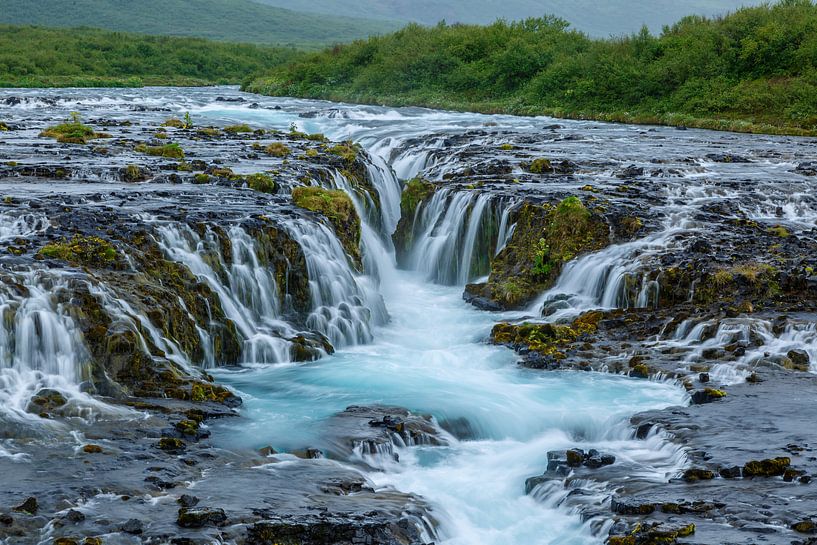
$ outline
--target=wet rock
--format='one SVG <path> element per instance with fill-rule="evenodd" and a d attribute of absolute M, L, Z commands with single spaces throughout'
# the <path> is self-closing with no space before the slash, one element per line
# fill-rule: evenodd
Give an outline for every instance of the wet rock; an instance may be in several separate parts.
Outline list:
<path fill-rule="evenodd" d="M 119 528 L 122 532 L 134 535 L 142 534 L 144 530 L 144 526 L 143 522 L 137 519 L 130 519 Z"/>
<path fill-rule="evenodd" d="M 682 479 L 687 482 L 691 483 L 703 480 L 711 480 L 715 478 L 714 472 L 709 470 L 698 468 L 692 468 L 686 470 L 683 474 Z"/>
<path fill-rule="evenodd" d="M 702 404 L 711 403 L 725 397 L 726 393 L 722 390 L 710 388 L 706 388 L 706 389 L 693 392 L 691 396 L 691 400 L 693 404 Z"/>
<path fill-rule="evenodd" d="M 787 457 L 779 457 L 772 459 L 766 459 L 758 461 L 751 461 L 746 463 L 743 468 L 742 473 L 745 478 L 758 477 L 763 477 L 782 476 L 789 467 L 791 463 L 791 459 Z"/>
<path fill-rule="evenodd" d="M 8 526 L 14 523 L 14 518 L 10 515 L 3 513 L 1 514 L 0 515 L 0 524 L 2 524 Z"/>
<path fill-rule="evenodd" d="M 187 494 L 183 494 L 177 499 L 177 503 L 184 508 L 191 508 L 195 506 L 199 503 L 199 498 Z"/>
<path fill-rule="evenodd" d="M 375 520 L 345 521 L 329 517 L 321 518 L 315 517 L 310 520 L 294 520 L 281 518 L 257 523 L 248 528 L 246 540 L 246 545 L 275 545 L 283 543 L 297 543 L 301 545 L 332 545 L 340 543 L 382 545 L 419 545 L 423 543 L 416 526 L 403 522 L 383 522 Z"/>
<path fill-rule="evenodd" d="M 653 513 L 656 509 L 656 505 L 652 503 L 640 503 L 621 498 L 615 497 L 611 501 L 611 510 L 615 513 L 623 515 L 647 515 Z"/>
<path fill-rule="evenodd" d="M 810 361 L 809 354 L 805 350 L 799 349 L 794 349 L 789 351 L 786 355 L 791 362 L 794 369 L 807 372 L 810 366 Z"/>
<path fill-rule="evenodd" d="M 37 513 L 39 507 L 37 499 L 34 497 L 28 497 L 23 503 L 17 506 L 13 507 L 13 511 L 25 513 L 33 515 Z"/>
<path fill-rule="evenodd" d="M 719 474 L 722 478 L 727 479 L 734 479 L 742 477 L 741 467 L 737 466 L 732 467 L 727 467 L 719 469 Z"/>
<path fill-rule="evenodd" d="M 70 509 L 64 517 L 64 520 L 75 524 L 85 521 L 86 517 L 83 513 L 79 511 L 74 509 Z"/>
<path fill-rule="evenodd" d="M 738 155 L 727 153 L 711 153 L 706 155 L 706 158 L 711 161 L 719 163 L 750 163 L 751 161 L 744 157 Z"/>
<path fill-rule="evenodd" d="M 226 524 L 227 517 L 223 509 L 208 509 L 200 508 L 196 509 L 192 508 L 182 507 L 178 513 L 177 524 L 183 528 L 201 528 L 208 525 L 219 526 Z"/>

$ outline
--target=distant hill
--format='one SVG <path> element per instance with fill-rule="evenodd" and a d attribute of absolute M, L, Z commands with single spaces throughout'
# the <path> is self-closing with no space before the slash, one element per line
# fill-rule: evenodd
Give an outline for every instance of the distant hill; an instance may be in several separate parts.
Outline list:
<path fill-rule="evenodd" d="M 104 29 L 158 35 L 189 36 L 225 41 L 300 46 L 323 45 L 350 40 L 396 29 L 400 24 L 386 21 L 300 13 L 247 0 L 0 0 L 0 23 L 33 25 L 55 27 L 94 27 Z"/>
<path fill-rule="evenodd" d="M 654 32 L 660 31 L 663 25 L 673 24 L 685 16 L 693 14 L 710 16 L 719 15 L 746 5 L 759 5 L 761 0 L 514 0 L 255 0 L 269 5 L 307 12 L 322 13 L 342 13 L 349 16 L 410 21 L 431 25 L 440 21 L 482 24 L 490 23 L 499 18 L 515 20 L 546 15 L 555 15 L 569 21 L 572 27 L 596 37 L 634 33 L 645 24 Z"/>

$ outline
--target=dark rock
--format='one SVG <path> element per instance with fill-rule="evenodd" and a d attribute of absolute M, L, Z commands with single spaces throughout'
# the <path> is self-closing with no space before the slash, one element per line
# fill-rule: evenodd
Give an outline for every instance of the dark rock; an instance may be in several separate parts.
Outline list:
<path fill-rule="evenodd" d="M 719 474 L 722 478 L 729 479 L 735 479 L 741 477 L 741 468 L 738 466 L 731 467 L 724 467 L 719 470 Z"/>
<path fill-rule="evenodd" d="M 143 533 L 144 529 L 144 525 L 140 520 L 136 519 L 130 519 L 120 527 L 121 531 L 129 534 L 138 535 Z"/>
<path fill-rule="evenodd" d="M 683 480 L 690 483 L 695 482 L 702 480 L 711 480 L 715 478 L 714 472 L 705 469 L 697 468 L 690 468 L 685 471 L 682 477 Z"/>
<path fill-rule="evenodd" d="M 13 507 L 13 511 L 21 512 L 31 514 L 33 515 L 37 513 L 39 507 L 36 497 L 29 497 L 21 504 L 15 507 Z"/>
<path fill-rule="evenodd" d="M 79 523 L 85 520 L 86 516 L 81 512 L 75 509 L 71 509 L 65 514 L 64 519 L 72 523 Z"/>
<path fill-rule="evenodd" d="M 195 506 L 199 503 L 199 499 L 193 495 L 183 494 L 177 499 L 177 503 L 181 505 L 184 508 L 190 508 Z"/>
<path fill-rule="evenodd" d="M 706 389 L 693 392 L 691 396 L 691 400 L 693 404 L 704 404 L 713 402 L 721 399 L 726 396 L 725 392 L 718 389 L 706 388 Z"/>
<path fill-rule="evenodd" d="M 794 369 L 807 372 L 809 369 L 810 361 L 809 354 L 803 350 L 799 349 L 790 350 L 787 354 L 787 356 L 791 361 L 793 365 Z"/>
<path fill-rule="evenodd" d="M 187 528 L 201 528 L 208 525 L 219 526 L 226 524 L 227 517 L 223 509 L 203 509 L 205 508 L 193 509 L 184 507 L 179 509 L 177 523 L 180 527 Z"/>

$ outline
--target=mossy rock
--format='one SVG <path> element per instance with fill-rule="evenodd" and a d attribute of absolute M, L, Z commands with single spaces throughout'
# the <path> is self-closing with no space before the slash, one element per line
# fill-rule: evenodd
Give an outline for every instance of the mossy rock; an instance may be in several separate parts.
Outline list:
<path fill-rule="evenodd" d="M 609 227 L 602 217 L 589 211 L 577 197 L 568 197 L 554 206 L 550 205 L 541 206 L 526 202 L 515 214 L 516 229 L 505 247 L 492 261 L 490 275 L 486 284 L 467 286 L 468 293 L 490 300 L 502 309 L 515 309 L 524 306 L 539 294 L 553 285 L 561 272 L 564 264 L 582 254 L 599 250 L 610 244 Z"/>
<path fill-rule="evenodd" d="M 523 163 L 521 167 L 527 171 L 534 174 L 540 174 L 551 173 L 555 171 L 550 160 L 542 158 L 538 158 L 528 163 Z"/>
<path fill-rule="evenodd" d="M 742 472 L 744 478 L 761 477 L 766 477 L 783 476 L 785 472 L 791 465 L 791 459 L 788 457 L 778 457 L 773 459 L 767 459 L 747 462 L 744 466 Z"/>
<path fill-rule="evenodd" d="M 276 184 L 272 177 L 263 173 L 256 173 L 246 177 L 246 184 L 252 190 L 271 194 L 276 192 Z"/>
<path fill-rule="evenodd" d="M 574 343 L 595 332 L 602 316 L 602 312 L 592 311 L 579 316 L 571 325 L 543 323 L 538 324 L 524 323 L 520 324 L 500 323 L 493 326 L 490 339 L 492 343 L 509 346 L 518 350 L 523 349 L 560 361 L 566 357 L 565 351 Z"/>
<path fill-rule="evenodd" d="M 54 138 L 61 143 L 87 144 L 91 140 L 103 138 L 110 138 L 110 134 L 95 132 L 93 128 L 82 123 L 78 114 L 73 113 L 70 121 L 55 126 L 49 127 L 42 131 L 39 136 L 44 137 Z"/>
<path fill-rule="evenodd" d="M 112 243 L 95 236 L 86 236 L 77 234 L 69 241 L 65 240 L 45 245 L 36 256 L 42 259 L 56 259 L 66 261 L 74 265 L 81 265 L 96 268 L 110 267 L 117 262 L 119 255 Z"/>
<path fill-rule="evenodd" d="M 300 207 L 320 214 L 327 218 L 333 227 L 344 249 L 358 267 L 361 267 L 360 241 L 361 233 L 361 223 L 350 197 L 341 190 L 329 190 L 318 187 L 295 187 L 292 192 L 293 202 Z"/>
<path fill-rule="evenodd" d="M 182 160 L 186 157 L 184 151 L 178 143 L 171 143 L 160 146 L 150 146 L 146 144 L 140 144 L 135 147 L 134 151 L 152 156 L 155 156 Z"/>
<path fill-rule="evenodd" d="M 264 150 L 267 154 L 280 158 L 286 158 L 291 154 L 291 150 L 288 146 L 283 143 L 279 142 L 273 142 L 265 147 Z"/>
<path fill-rule="evenodd" d="M 245 124 L 235 124 L 237 125 L 232 125 L 224 127 L 223 132 L 230 134 L 253 133 L 254 131 L 249 125 Z"/>

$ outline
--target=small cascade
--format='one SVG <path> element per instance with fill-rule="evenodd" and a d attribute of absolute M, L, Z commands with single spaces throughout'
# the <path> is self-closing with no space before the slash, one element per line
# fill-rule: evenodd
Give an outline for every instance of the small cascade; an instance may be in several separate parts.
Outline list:
<path fill-rule="evenodd" d="M 3 413 L 20 416 L 24 415 L 29 399 L 42 389 L 60 390 L 72 395 L 79 394 L 78 385 L 85 378 L 83 370 L 90 358 L 81 334 L 65 306 L 60 300 L 60 292 L 67 289 L 66 278 L 43 271 L 30 271 L 14 279 L 8 279 L 0 284 L 0 313 L 2 320 L 0 327 L 0 407 Z"/>
<path fill-rule="evenodd" d="M 670 339 L 657 341 L 657 348 L 668 347 L 685 349 L 682 366 L 687 367 L 699 363 L 713 363 L 709 370 L 710 380 L 725 385 L 743 382 L 757 365 L 764 361 L 780 365 L 787 364 L 786 360 L 794 351 L 807 361 L 810 372 L 817 372 L 817 324 L 812 322 L 790 321 L 781 328 L 776 328 L 771 321 L 749 317 L 719 319 L 699 321 L 688 319 L 680 323 Z"/>
<path fill-rule="evenodd" d="M 216 234 L 208 228 L 201 236 L 186 225 L 174 224 L 159 224 L 157 228 L 160 246 L 169 258 L 184 265 L 217 294 L 226 315 L 235 325 L 244 340 L 243 362 L 250 364 L 286 363 L 290 361 L 290 342 L 286 340 L 298 334 L 287 322 L 281 319 L 281 303 L 278 299 L 278 288 L 271 270 L 259 262 L 253 238 L 240 227 L 234 226 L 228 232 L 232 253 L 227 260 L 222 253 Z M 199 324 L 201 336 L 206 337 L 206 330 Z"/>
<path fill-rule="evenodd" d="M 685 216 L 677 216 L 670 219 L 662 230 L 639 240 L 608 247 L 601 251 L 581 257 L 568 263 L 564 268 L 556 284 L 534 303 L 532 310 L 557 319 L 561 317 L 574 315 L 582 311 L 597 308 L 646 308 L 658 304 L 659 284 L 642 271 L 659 256 L 679 249 L 683 246 L 679 236 L 693 228 Z"/>
<path fill-rule="evenodd" d="M 407 268 L 423 272 L 432 281 L 447 285 L 463 285 L 489 272 L 489 257 L 493 255 L 502 235 L 501 243 L 505 245 L 511 231 L 506 213 L 509 206 L 504 199 L 494 198 L 491 194 L 451 190 L 446 188 L 436 192 L 430 200 L 418 207 L 412 228 L 415 242 L 406 261 Z"/>
<path fill-rule="evenodd" d="M 27 214 L 13 215 L 5 213 L 0 213 L 0 240 L 5 240 L 18 237 L 29 237 L 44 232 L 50 227 L 50 223 L 47 217 L 42 214 Z"/>
<path fill-rule="evenodd" d="M 372 326 L 385 324 L 388 320 L 388 314 L 373 277 L 355 274 L 340 243 L 330 229 L 322 224 L 299 219 L 286 222 L 285 226 L 290 235 L 302 248 L 306 259 L 313 310 L 307 320 L 308 327 L 327 336 L 335 347 L 367 343 L 372 340 Z"/>
<path fill-rule="evenodd" d="M 195 374 L 195 370 L 191 364 L 191 358 L 173 341 L 165 336 L 146 316 L 135 309 L 126 301 L 119 297 L 103 284 L 88 284 L 89 292 L 97 298 L 105 309 L 108 315 L 112 319 L 111 330 L 120 332 L 125 331 L 132 331 L 140 341 L 142 351 L 147 354 L 153 353 L 143 334 L 148 334 L 150 342 L 163 353 L 166 358 L 187 371 Z M 200 337 L 204 349 L 205 359 L 201 363 L 203 367 L 211 367 L 215 366 L 212 356 L 213 340 L 199 327 Z"/>

